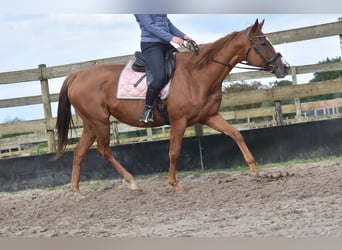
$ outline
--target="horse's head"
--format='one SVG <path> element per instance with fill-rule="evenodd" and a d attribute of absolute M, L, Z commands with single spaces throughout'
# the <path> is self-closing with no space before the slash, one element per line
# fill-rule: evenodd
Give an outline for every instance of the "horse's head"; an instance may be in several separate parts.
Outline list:
<path fill-rule="evenodd" d="M 286 76 L 290 67 L 288 63 L 284 60 L 281 54 L 276 52 L 270 41 L 267 39 L 266 35 L 262 32 L 262 28 L 264 23 L 264 19 L 260 24 L 257 19 L 254 24 L 246 30 L 248 41 L 249 39 L 250 46 L 247 52 L 246 56 L 246 60 L 249 65 L 257 66 L 262 68 L 263 70 L 268 71 L 274 74 L 278 78 L 282 78 Z"/>

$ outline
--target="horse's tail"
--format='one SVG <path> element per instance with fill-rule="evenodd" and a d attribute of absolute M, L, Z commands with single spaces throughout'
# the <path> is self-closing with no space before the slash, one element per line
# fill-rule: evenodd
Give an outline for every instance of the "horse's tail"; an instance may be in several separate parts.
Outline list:
<path fill-rule="evenodd" d="M 58 141 L 56 154 L 53 159 L 57 159 L 60 158 L 63 154 L 67 144 L 68 130 L 69 132 L 70 125 L 74 125 L 73 123 L 71 111 L 71 104 L 68 97 L 68 89 L 69 85 L 73 82 L 77 75 L 77 73 L 72 73 L 65 79 L 60 92 L 59 97 L 56 126 L 57 134 Z"/>

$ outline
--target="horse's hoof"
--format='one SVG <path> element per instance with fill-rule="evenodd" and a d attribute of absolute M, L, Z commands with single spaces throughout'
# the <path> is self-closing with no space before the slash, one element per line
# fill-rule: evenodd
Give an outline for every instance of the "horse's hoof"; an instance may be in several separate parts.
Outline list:
<path fill-rule="evenodd" d="M 254 177 L 259 175 L 257 171 L 249 171 L 249 175 L 253 176 Z"/>
<path fill-rule="evenodd" d="M 72 185 L 70 186 L 70 190 L 74 195 L 75 197 L 77 202 L 78 202 L 84 199 L 85 198 L 80 192 L 80 191 L 72 187 Z"/>
<path fill-rule="evenodd" d="M 79 192 L 74 192 L 75 197 L 77 202 L 79 202 L 84 199 L 86 198 Z"/>
<path fill-rule="evenodd" d="M 131 190 L 136 191 L 140 191 L 141 189 L 140 185 L 135 181 L 132 181 L 131 184 L 131 188 L 130 186 Z"/>
<path fill-rule="evenodd" d="M 183 191 L 184 190 L 182 186 L 180 184 L 176 184 L 174 187 L 176 192 L 179 193 Z"/>

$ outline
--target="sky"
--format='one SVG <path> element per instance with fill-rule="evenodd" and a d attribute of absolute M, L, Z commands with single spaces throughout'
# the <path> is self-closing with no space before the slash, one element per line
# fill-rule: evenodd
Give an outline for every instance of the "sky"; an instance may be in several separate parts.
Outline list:
<path fill-rule="evenodd" d="M 107 13 L 88 13 L 91 11 L 85 11 L 74 13 L 56 13 L 37 11 L 20 13 L 9 10 L 5 13 L 0 13 L 0 29 L 1 33 L 0 46 L 0 73 L 5 72 L 37 68 L 39 64 L 46 64 L 47 67 L 131 54 L 140 49 L 140 31 L 133 15 L 129 14 Z M 214 14 L 201 13 L 197 14 L 168 14 L 170 20 L 185 33 L 189 35 L 199 44 L 212 42 L 232 32 L 241 30 L 254 23 L 257 18 L 261 20 L 265 18 L 264 33 L 284 30 L 338 21 L 342 14 L 310 14 L 306 13 L 294 14 L 259 14 L 255 13 L 249 14 Z M 328 58 L 341 56 L 341 50 L 339 36 L 279 45 L 275 45 L 276 50 L 281 53 L 290 64 L 295 66 L 317 63 Z M 16 118 L 24 120 L 39 119 L 44 117 L 42 105 L 30 105 L 32 106 L 0 109 L 0 123 L 6 122 Z M 40 82 L 35 82 L 0 85 L 0 99 L 5 99 L 36 95 L 40 95 Z M 49 80 L 50 93 L 58 93 L 64 78 Z M 53 117 L 56 115 L 57 104 L 52 104 Z M 306 82 L 309 76 L 303 76 L 299 81 Z"/>

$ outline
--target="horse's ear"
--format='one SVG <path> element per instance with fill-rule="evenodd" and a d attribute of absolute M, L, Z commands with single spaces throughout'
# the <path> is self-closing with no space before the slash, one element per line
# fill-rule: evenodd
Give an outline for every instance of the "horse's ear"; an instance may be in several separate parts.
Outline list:
<path fill-rule="evenodd" d="M 264 22 L 264 20 L 262 20 L 259 24 L 259 20 L 257 18 L 253 26 L 251 27 L 250 32 L 250 36 L 251 36 L 258 33 L 259 32 L 260 32 L 263 26 Z"/>
<path fill-rule="evenodd" d="M 261 31 L 264 24 L 265 19 L 263 19 L 259 24 L 259 30 Z"/>
<path fill-rule="evenodd" d="M 251 36 L 257 32 L 258 31 L 259 23 L 258 19 L 256 19 L 255 23 L 251 26 L 249 34 Z"/>

